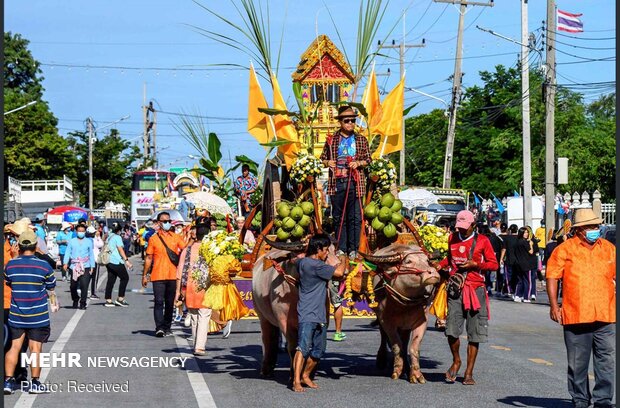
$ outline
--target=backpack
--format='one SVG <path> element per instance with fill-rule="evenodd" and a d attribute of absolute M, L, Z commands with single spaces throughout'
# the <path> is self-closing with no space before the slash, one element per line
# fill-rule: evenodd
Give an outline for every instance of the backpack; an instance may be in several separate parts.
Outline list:
<path fill-rule="evenodd" d="M 110 263 L 111 251 L 112 253 L 111 247 L 110 249 L 109 244 L 110 236 L 105 242 L 98 255 L 96 262 L 101 265 L 106 265 Z"/>

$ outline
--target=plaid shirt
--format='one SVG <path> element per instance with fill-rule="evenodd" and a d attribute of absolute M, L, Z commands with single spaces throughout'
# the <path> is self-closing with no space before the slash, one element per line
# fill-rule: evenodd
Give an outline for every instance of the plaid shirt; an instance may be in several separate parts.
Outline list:
<path fill-rule="evenodd" d="M 336 160 L 338 156 L 338 149 L 340 142 L 340 131 L 337 131 L 333 136 L 329 136 L 326 141 L 320 159 L 323 160 Z M 365 161 L 368 165 L 371 161 L 371 158 L 367 139 L 363 136 L 358 134 L 354 134 L 356 147 L 356 154 L 354 158 L 355 161 Z M 360 169 L 359 174 L 361 179 L 359 181 L 356 185 L 356 191 L 357 197 L 364 198 L 366 193 L 366 175 L 363 169 Z M 332 169 L 330 167 L 329 172 L 327 195 L 335 195 L 336 191 L 336 178 Z"/>

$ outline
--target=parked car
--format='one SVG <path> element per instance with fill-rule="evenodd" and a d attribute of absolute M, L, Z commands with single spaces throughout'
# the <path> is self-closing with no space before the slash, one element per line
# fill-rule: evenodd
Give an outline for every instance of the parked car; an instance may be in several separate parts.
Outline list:
<path fill-rule="evenodd" d="M 615 247 L 616 243 L 616 225 L 603 225 L 601 228 L 601 236 L 605 239 L 614 244 Z"/>

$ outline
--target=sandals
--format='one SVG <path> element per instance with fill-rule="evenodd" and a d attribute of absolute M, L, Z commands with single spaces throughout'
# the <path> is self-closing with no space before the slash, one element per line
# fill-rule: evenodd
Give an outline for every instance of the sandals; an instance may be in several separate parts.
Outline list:
<path fill-rule="evenodd" d="M 476 385 L 476 383 L 473 377 L 465 377 L 463 380 L 463 385 Z"/>
<path fill-rule="evenodd" d="M 454 383 L 456 380 L 458 372 L 449 370 L 445 373 L 445 378 L 446 382 L 450 383 Z"/>

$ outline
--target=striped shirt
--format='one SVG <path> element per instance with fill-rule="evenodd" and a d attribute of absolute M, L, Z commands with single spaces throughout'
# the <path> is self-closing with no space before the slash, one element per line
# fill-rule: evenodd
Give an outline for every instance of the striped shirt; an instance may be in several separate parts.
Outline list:
<path fill-rule="evenodd" d="M 5 281 L 11 288 L 11 302 L 8 321 L 10 327 L 29 328 L 45 327 L 50 325 L 47 290 L 55 289 L 56 283 L 53 270 L 48 263 L 33 256 L 20 256 L 9 261 L 5 268 Z"/>

